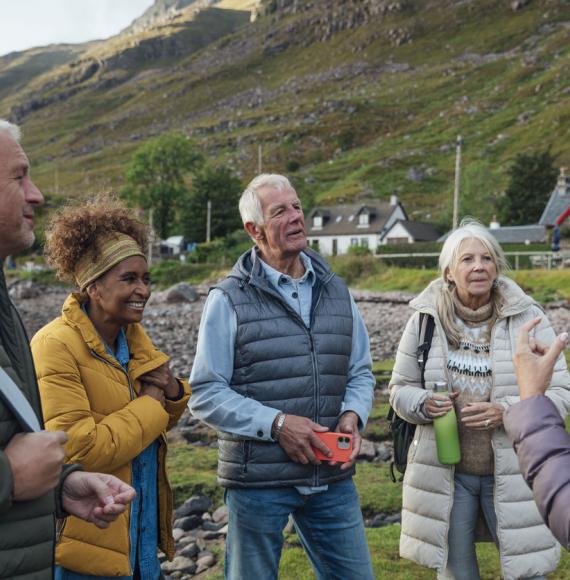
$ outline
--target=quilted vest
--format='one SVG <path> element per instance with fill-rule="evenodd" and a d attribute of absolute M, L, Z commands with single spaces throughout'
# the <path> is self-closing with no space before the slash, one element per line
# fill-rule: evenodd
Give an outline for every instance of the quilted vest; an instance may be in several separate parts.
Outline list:
<path fill-rule="evenodd" d="M 251 263 L 249 251 L 242 257 L 230 275 L 218 286 L 228 297 L 236 313 L 237 327 L 234 357 L 234 370 L 230 386 L 237 392 L 286 413 L 306 417 L 333 430 L 338 420 L 345 393 L 352 343 L 352 312 L 349 293 L 345 283 L 330 271 L 323 260 L 314 252 L 306 251 L 312 260 L 316 275 L 312 303 L 310 328 L 306 327 L 299 315 L 287 305 L 264 277 L 259 262 Z M 292 462 L 278 443 L 245 439 L 219 431 L 218 480 L 225 487 L 259 487 L 318 486 L 350 477 L 353 471 L 341 472 L 339 467 L 304 465 Z"/>

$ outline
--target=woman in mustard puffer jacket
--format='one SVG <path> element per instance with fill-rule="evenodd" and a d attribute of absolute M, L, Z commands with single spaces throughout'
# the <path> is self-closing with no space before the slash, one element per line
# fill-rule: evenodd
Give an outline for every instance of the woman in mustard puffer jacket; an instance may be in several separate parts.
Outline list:
<path fill-rule="evenodd" d="M 80 289 L 66 299 L 61 316 L 41 329 L 31 342 L 39 383 L 46 429 L 65 431 L 70 439 L 65 447 L 68 461 L 81 463 L 86 470 L 112 474 L 135 487 L 137 495 L 130 509 L 106 530 L 99 530 L 71 516 L 67 519 L 56 550 L 56 580 L 74 580 L 91 576 L 153 580 L 161 577 L 157 547 L 172 559 L 174 551 L 172 535 L 172 498 L 165 467 L 167 429 L 175 425 L 185 407 L 190 394 L 189 384 L 173 376 L 168 366 L 169 357 L 155 348 L 140 323 L 145 305 L 150 295 L 150 276 L 142 248 L 146 247 L 147 225 L 131 217 L 131 212 L 113 200 L 101 199 L 86 206 L 65 209 L 53 219 L 46 246 L 47 257 L 61 279 L 74 281 Z"/>

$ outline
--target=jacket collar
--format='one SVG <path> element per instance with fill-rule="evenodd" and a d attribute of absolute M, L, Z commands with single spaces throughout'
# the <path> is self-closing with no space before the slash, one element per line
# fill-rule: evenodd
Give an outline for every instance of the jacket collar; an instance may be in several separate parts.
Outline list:
<path fill-rule="evenodd" d="M 540 307 L 535 300 L 526 294 L 512 279 L 502 276 L 499 279 L 500 288 L 504 298 L 504 306 L 501 312 L 500 318 L 504 318 L 519 314 L 534 305 Z M 444 283 L 442 279 L 438 278 L 430 283 L 422 293 L 410 302 L 410 307 L 416 310 L 427 312 L 435 316 L 436 312 L 437 297 Z"/>
<path fill-rule="evenodd" d="M 129 372 L 135 378 L 161 365 L 169 360 L 168 356 L 156 348 L 140 324 L 130 324 L 124 329 L 131 356 L 129 363 Z M 65 301 L 62 310 L 62 318 L 66 324 L 77 330 L 90 350 L 116 366 L 118 361 L 108 353 L 102 340 L 92 322 L 82 308 L 79 298 L 79 294 L 71 293 Z"/>

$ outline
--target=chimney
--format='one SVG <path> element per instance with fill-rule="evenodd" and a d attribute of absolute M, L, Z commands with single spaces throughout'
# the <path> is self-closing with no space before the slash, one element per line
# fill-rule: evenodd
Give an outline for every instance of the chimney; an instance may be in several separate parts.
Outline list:
<path fill-rule="evenodd" d="M 393 193 L 390 197 L 390 204 L 391 206 L 395 206 L 397 205 L 399 200 L 398 201 L 398 196 L 394 194 Z"/>
<path fill-rule="evenodd" d="M 500 224 L 497 220 L 496 215 L 493 215 L 492 221 L 491 221 L 489 225 L 489 229 L 492 230 L 498 229 L 500 228 Z"/>

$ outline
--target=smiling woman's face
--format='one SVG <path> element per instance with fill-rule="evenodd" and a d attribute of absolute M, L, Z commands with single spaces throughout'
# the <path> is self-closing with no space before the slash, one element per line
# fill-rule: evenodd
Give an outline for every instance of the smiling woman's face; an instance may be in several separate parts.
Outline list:
<path fill-rule="evenodd" d="M 497 268 L 492 255 L 481 241 L 471 238 L 463 241 L 460 246 L 457 261 L 453 268 L 447 273 L 447 279 L 455 283 L 458 297 L 464 305 L 475 309 L 489 302 L 493 283 L 497 277 Z"/>
<path fill-rule="evenodd" d="M 111 320 L 121 326 L 141 321 L 145 305 L 151 293 L 150 286 L 150 276 L 146 260 L 140 256 L 134 256 L 124 260 L 115 266 L 95 282 L 96 288 L 90 294 L 90 300 L 96 302 L 97 306 L 104 314 L 107 320 Z"/>

